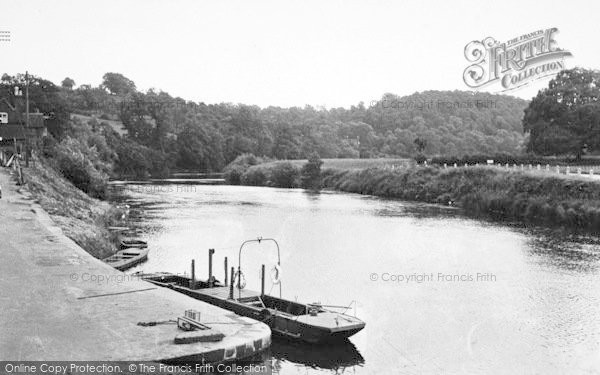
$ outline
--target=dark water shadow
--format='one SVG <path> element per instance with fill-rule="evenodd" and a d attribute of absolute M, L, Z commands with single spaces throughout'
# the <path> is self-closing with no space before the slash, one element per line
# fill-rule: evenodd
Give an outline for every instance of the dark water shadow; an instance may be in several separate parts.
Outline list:
<path fill-rule="evenodd" d="M 364 365 L 365 361 L 355 345 L 349 340 L 329 345 L 312 345 L 304 343 L 291 342 L 287 340 L 278 338 L 274 338 L 270 351 L 274 361 L 290 362 L 315 369 L 319 369 L 334 370 L 337 374 L 348 368 Z"/>
<path fill-rule="evenodd" d="M 600 238 L 594 235 L 586 233 L 575 233 L 569 230 L 541 228 L 536 227 L 534 228 L 526 228 L 519 230 L 528 236 L 527 249 L 528 254 L 533 261 L 541 265 L 559 270 L 565 271 L 589 273 L 597 272 L 600 268 Z"/>

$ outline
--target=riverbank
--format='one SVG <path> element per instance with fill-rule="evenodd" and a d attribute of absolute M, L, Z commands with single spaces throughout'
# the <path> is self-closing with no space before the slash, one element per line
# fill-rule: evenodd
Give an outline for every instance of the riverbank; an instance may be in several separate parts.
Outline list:
<path fill-rule="evenodd" d="M 0 359 L 18 361 L 36 360 L 53 361 L 163 361 L 175 359 L 186 359 L 213 363 L 228 358 L 233 360 L 245 358 L 265 349 L 270 345 L 270 329 L 264 324 L 237 316 L 226 311 L 164 288 L 156 288 L 132 275 L 123 274 L 95 258 L 67 237 L 29 193 L 14 184 L 8 170 L 0 167 L 0 183 L 3 193 L 0 203 L 0 239 L 1 271 L 0 288 L 4 293 L 0 297 Z M 203 321 L 215 323 L 211 327 L 225 336 L 221 341 L 178 345 L 174 343 L 174 337 L 182 332 L 171 321 L 184 314 L 187 309 L 200 310 Z M 140 322 L 170 322 L 149 326 L 137 325 Z M 74 197 L 65 197 L 69 205 L 73 204 Z"/>
<path fill-rule="evenodd" d="M 323 187 L 349 192 L 373 195 L 383 197 L 443 204 L 454 204 L 463 208 L 469 215 L 486 216 L 501 220 L 512 220 L 543 225 L 555 225 L 584 230 L 593 230 L 600 227 L 600 182 L 564 176 L 546 175 L 533 172 L 509 171 L 503 169 L 491 167 L 449 168 L 421 167 L 417 168 L 391 170 L 383 169 L 369 169 L 358 171 L 327 170 L 323 172 Z"/>
<path fill-rule="evenodd" d="M 37 161 L 28 168 L 23 168 L 23 176 L 27 184 L 19 189 L 31 193 L 32 197 L 51 217 L 67 236 L 96 258 L 102 259 L 111 255 L 117 250 L 115 234 L 108 231 L 109 226 L 118 224 L 123 211 L 111 205 L 107 202 L 92 198 L 76 187 L 60 175 L 42 159 Z"/>
<path fill-rule="evenodd" d="M 445 168 L 434 166 L 399 168 L 382 167 L 362 169 L 324 169 L 321 173 L 321 184 L 322 188 L 381 197 L 458 206 L 471 216 L 488 217 L 497 220 L 507 220 L 549 226 L 557 226 L 580 230 L 597 230 L 600 226 L 600 181 L 588 179 L 581 177 L 549 174 L 533 171 L 508 170 L 503 168 L 482 166 L 474 166 L 466 168 Z M 284 162 L 248 166 L 240 180 L 241 184 L 252 185 L 287 187 L 272 183 L 273 170 Z M 299 187 L 297 171 L 295 181 L 290 187 Z M 252 178 L 258 170 L 262 178 Z"/>

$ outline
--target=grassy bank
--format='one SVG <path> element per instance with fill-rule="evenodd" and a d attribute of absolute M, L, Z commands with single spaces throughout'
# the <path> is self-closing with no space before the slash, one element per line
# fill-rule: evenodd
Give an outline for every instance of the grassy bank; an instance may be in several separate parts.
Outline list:
<path fill-rule="evenodd" d="M 478 216 L 482 215 L 502 220 L 514 220 L 545 225 L 555 225 L 588 230 L 596 230 L 600 228 L 600 182 L 579 179 L 486 167 L 455 168 L 447 169 L 431 167 L 389 170 L 376 168 L 359 171 L 339 170 L 330 169 L 323 171 L 323 187 L 348 192 L 434 203 L 447 204 L 451 202 L 463 208 L 467 213 Z"/>
<path fill-rule="evenodd" d="M 359 169 L 353 168 L 324 168 L 321 173 L 321 186 L 328 189 L 391 198 L 432 203 L 457 205 L 473 216 L 483 216 L 495 219 L 516 221 L 551 226 L 559 226 L 587 230 L 600 230 L 600 181 L 528 171 L 510 170 L 494 167 L 444 168 L 433 166 L 426 167 L 390 168 L 384 164 L 380 167 Z M 235 181 L 226 173 L 227 183 L 260 186 L 289 187 L 300 187 L 302 162 L 272 161 L 262 162 L 256 160 L 254 165 L 241 163 L 236 165 Z"/>
<path fill-rule="evenodd" d="M 108 203 L 90 197 L 70 183 L 43 161 L 37 161 L 33 167 L 23 169 L 23 174 L 29 190 L 35 199 L 63 231 L 66 235 L 88 252 L 97 258 L 105 258 L 116 251 L 114 235 L 108 231 L 107 227 L 116 223 L 122 213 Z"/>

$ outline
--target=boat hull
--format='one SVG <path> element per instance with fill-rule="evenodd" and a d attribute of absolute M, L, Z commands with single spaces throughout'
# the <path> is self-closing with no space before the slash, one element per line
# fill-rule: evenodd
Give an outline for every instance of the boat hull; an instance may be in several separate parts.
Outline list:
<path fill-rule="evenodd" d="M 119 245 L 121 250 L 122 250 L 130 248 L 137 248 L 142 249 L 147 248 L 148 245 L 146 241 L 140 240 L 122 240 Z"/>
<path fill-rule="evenodd" d="M 119 271 L 123 271 L 133 267 L 147 260 L 149 250 L 145 249 L 127 250 L 127 249 L 118 252 L 114 255 L 108 258 L 104 259 L 104 262 L 110 265 Z M 135 252 L 135 255 L 125 257 L 123 254 L 127 254 L 131 252 Z"/>
<path fill-rule="evenodd" d="M 365 327 L 365 323 L 356 318 L 344 315 L 327 312 L 321 312 L 319 316 L 289 314 L 282 311 L 257 307 L 228 298 L 228 288 L 224 287 L 193 289 L 185 285 L 191 282 L 178 276 L 176 276 L 177 283 L 170 282 L 163 275 L 163 280 L 152 277 L 142 277 L 147 281 L 163 287 L 167 287 L 196 299 L 209 303 L 233 312 L 239 315 L 251 318 L 269 325 L 273 333 L 279 337 L 295 341 L 302 341 L 314 344 L 344 341 Z M 264 297 L 301 306 L 305 306 L 295 303 L 268 296 Z M 244 291 L 246 295 L 258 296 L 258 292 Z M 341 325 L 330 323 L 340 318 L 344 320 Z M 198 285 L 206 285 L 205 281 L 197 281 Z"/>

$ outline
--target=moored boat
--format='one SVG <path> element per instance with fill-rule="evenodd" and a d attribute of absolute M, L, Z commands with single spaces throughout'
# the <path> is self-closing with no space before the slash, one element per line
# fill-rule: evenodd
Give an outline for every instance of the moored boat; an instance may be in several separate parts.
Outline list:
<path fill-rule="evenodd" d="M 147 248 L 148 245 L 146 241 L 141 240 L 137 239 L 122 239 L 120 242 L 120 247 L 121 249 L 134 248 Z"/>
<path fill-rule="evenodd" d="M 142 278 L 156 285 L 169 288 L 197 299 L 234 312 L 239 315 L 249 317 L 268 324 L 274 334 L 293 340 L 304 341 L 310 343 L 324 343 L 344 340 L 362 330 L 366 324 L 357 317 L 346 313 L 353 306 L 327 306 L 316 303 L 311 304 L 295 302 L 279 297 L 272 296 L 264 293 L 264 266 L 262 273 L 262 292 L 257 292 L 245 289 L 242 280 L 241 261 L 237 272 L 232 271 L 229 286 L 222 284 L 212 276 L 211 268 L 209 268 L 209 279 L 205 281 L 168 273 L 142 274 Z M 276 274 L 274 284 L 279 284 L 280 260 L 274 268 Z M 260 239 L 247 241 L 240 247 L 240 259 L 243 246 L 249 242 L 270 240 L 278 244 L 274 239 Z M 213 264 L 211 259 L 208 264 Z M 209 251 L 209 257 L 213 256 Z"/>
<path fill-rule="evenodd" d="M 113 255 L 103 260 L 106 263 L 110 265 L 118 270 L 122 271 L 132 267 L 146 260 L 147 259 L 149 250 L 147 249 L 127 248 L 127 249 L 119 251 Z"/>

